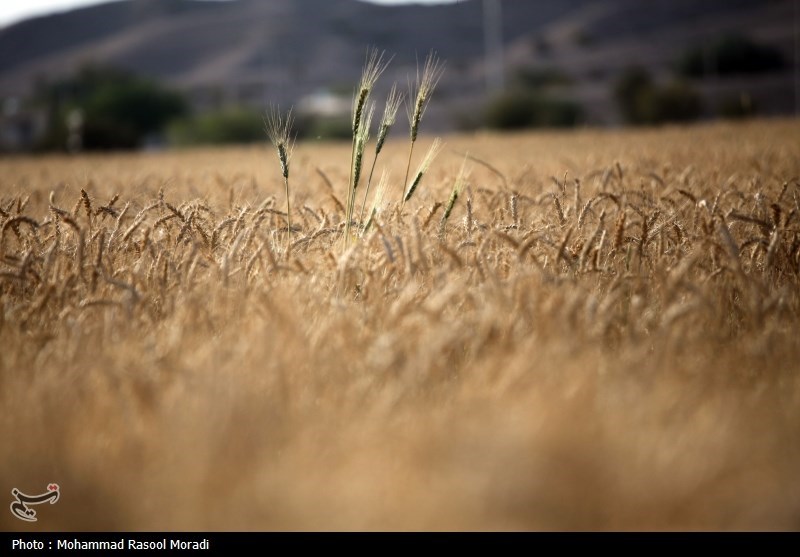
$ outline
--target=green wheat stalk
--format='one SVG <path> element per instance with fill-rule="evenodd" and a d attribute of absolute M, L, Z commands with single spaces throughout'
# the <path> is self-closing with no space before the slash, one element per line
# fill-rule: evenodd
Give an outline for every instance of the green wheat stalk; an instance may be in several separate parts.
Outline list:
<path fill-rule="evenodd" d="M 374 103 L 370 103 L 369 109 L 366 111 L 366 115 L 361 122 L 357 135 L 353 162 L 352 175 L 352 189 L 348 197 L 349 203 L 347 207 L 347 215 L 348 231 L 353 216 L 356 197 L 356 192 L 359 184 L 363 166 L 364 153 L 370 137 L 371 124 L 375 108 Z"/>
<path fill-rule="evenodd" d="M 410 148 L 405 179 L 403 183 L 407 183 L 408 181 L 412 157 L 414 148 L 418 135 L 420 124 L 425 111 L 435 88 L 444 70 L 444 66 L 438 58 L 435 52 L 431 51 L 428 56 L 424 65 L 421 77 L 418 69 L 417 72 L 415 90 L 410 92 L 409 98 L 414 100 L 413 105 L 409 106 L 408 113 L 410 132 Z"/>
<path fill-rule="evenodd" d="M 396 84 L 394 84 L 391 89 L 386 102 L 378 133 L 373 161 L 366 187 L 359 218 L 359 221 L 363 222 L 364 212 L 376 163 L 389 132 L 396 120 L 396 115 L 403 100 L 403 93 L 398 93 Z"/>
<path fill-rule="evenodd" d="M 345 249 L 349 242 L 352 213 L 351 209 L 354 205 L 354 196 L 357 185 L 355 174 L 359 139 L 363 125 L 364 113 L 370 95 L 379 77 L 385 70 L 391 60 L 383 62 L 384 53 L 374 48 L 367 51 L 365 63 L 360 81 L 355 93 L 353 102 L 351 163 L 346 210 L 346 222 L 344 236 Z M 363 148 L 361 154 L 363 158 Z"/>
<path fill-rule="evenodd" d="M 402 201 L 401 208 L 409 200 L 410 200 L 420 183 L 424 175 L 430 167 L 430 165 L 441 149 L 442 145 L 441 139 L 437 137 L 433 142 L 421 163 L 412 182 L 408 186 Z"/>

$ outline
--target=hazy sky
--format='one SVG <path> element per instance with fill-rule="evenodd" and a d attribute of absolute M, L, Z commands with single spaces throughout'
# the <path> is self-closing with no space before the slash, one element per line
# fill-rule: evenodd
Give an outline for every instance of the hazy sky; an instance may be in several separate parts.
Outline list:
<path fill-rule="evenodd" d="M 60 11 L 68 10 L 76 7 L 102 3 L 109 0 L 0 0 L 0 26 L 6 25 L 29 17 Z M 438 3 L 456 0 L 367 0 L 376 3 L 389 4 L 406 3 L 413 1 L 417 3 Z"/>

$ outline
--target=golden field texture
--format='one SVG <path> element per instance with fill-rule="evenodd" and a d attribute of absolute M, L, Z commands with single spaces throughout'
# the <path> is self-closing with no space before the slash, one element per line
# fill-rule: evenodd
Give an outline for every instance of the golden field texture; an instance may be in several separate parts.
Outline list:
<path fill-rule="evenodd" d="M 301 143 L 293 151 L 290 183 L 293 232 L 287 249 L 285 185 L 275 153 L 266 145 L 240 149 L 0 160 L 0 474 L 3 491 L 41 492 L 50 481 L 61 484 L 61 501 L 38 507 L 39 522 L 30 526 L 0 511 L 2 529 L 186 530 L 360 529 L 798 529 L 800 514 L 800 122 L 772 121 L 657 130 L 450 136 L 412 199 L 399 209 L 408 142 L 388 142 L 374 181 L 387 161 L 390 173 L 386 205 L 362 238 L 356 222 L 346 251 L 342 239 L 351 145 Z M 466 152 L 493 167 L 468 159 L 466 184 L 443 228 L 441 216 Z M 431 140 L 420 138 L 414 166 Z"/>

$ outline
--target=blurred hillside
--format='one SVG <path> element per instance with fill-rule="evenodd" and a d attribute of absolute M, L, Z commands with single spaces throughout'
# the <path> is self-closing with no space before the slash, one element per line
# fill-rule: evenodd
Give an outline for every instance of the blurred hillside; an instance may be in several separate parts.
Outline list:
<path fill-rule="evenodd" d="M 272 102 L 305 106 L 318 111 L 342 109 L 336 98 L 348 99 L 359 76 L 367 45 L 374 45 L 396 56 L 380 87 L 387 90 L 393 79 L 405 85 L 417 61 L 433 48 L 448 62 L 429 120 L 434 129 L 476 125 L 476 109 L 488 100 L 483 0 L 468 0 L 457 4 L 381 6 L 354 0 L 236 0 L 225 2 L 186 0 L 125 0 L 24 21 L 0 30 L 0 98 L 25 100 L 44 85 L 69 75 L 88 64 L 105 65 L 156 79 L 185 93 L 195 110 L 221 109 L 234 104 L 260 108 Z M 614 86 L 626 68 L 635 65 L 645 68 L 655 82 L 671 80 L 693 47 L 700 55 L 704 70 L 687 78 L 703 98 L 703 116 L 715 116 L 722 105 L 741 101 L 767 115 L 795 112 L 794 64 L 796 3 L 792 0 L 604 0 L 502 0 L 503 64 L 506 88 L 539 88 L 580 105 L 580 123 L 611 125 L 621 122 L 623 114 L 614 96 Z M 713 42 L 733 33 L 777 51 L 784 63 L 761 73 L 719 73 L 713 51 Z"/>

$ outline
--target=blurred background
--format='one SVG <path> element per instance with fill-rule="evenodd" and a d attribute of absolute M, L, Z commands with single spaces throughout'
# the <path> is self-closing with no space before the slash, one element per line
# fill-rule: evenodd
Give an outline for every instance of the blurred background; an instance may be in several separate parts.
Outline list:
<path fill-rule="evenodd" d="M 369 46 L 376 46 L 395 58 L 377 86 L 378 99 L 396 82 L 405 90 L 431 49 L 446 61 L 446 70 L 425 118 L 427 131 L 641 125 L 760 116 L 798 115 L 800 102 L 800 0 L 464 0 L 456 2 L 425 2 L 340 0 L 119 0 L 110 2 L 43 0 L 26 2 L 5 1 L 0 11 L 0 142 L 1 152 L 155 148 L 210 143 L 265 142 L 262 115 L 270 103 L 294 109 L 299 137 L 316 140 L 349 137 L 350 102 Z"/>

